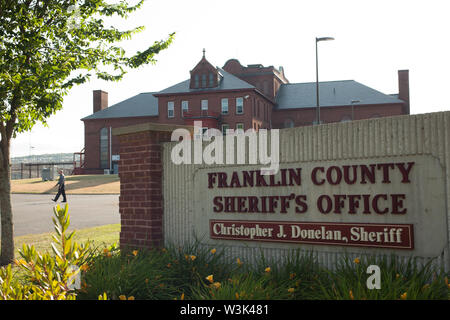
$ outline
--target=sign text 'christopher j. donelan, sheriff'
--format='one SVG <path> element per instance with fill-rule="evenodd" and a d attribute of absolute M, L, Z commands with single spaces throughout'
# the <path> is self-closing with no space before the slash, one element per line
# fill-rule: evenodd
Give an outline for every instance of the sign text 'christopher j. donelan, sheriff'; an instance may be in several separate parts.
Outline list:
<path fill-rule="evenodd" d="M 414 249 L 413 224 L 348 223 L 332 222 L 263 221 L 211 219 L 209 225 L 211 239 L 219 239 L 282 242 L 373 247 L 405 249 Z M 291 192 L 283 195 L 217 195 L 213 197 L 212 209 L 215 214 L 237 213 L 264 214 L 286 214 L 291 209 L 299 218 L 308 213 L 311 206 L 322 215 L 334 214 L 343 215 L 407 215 L 409 209 L 405 206 L 406 194 L 402 193 L 352 194 L 320 194 L 313 199 L 309 199 L 307 194 Z M 313 167 L 308 175 L 311 183 L 315 186 L 338 186 L 342 184 L 352 185 L 389 184 L 396 178 L 400 184 L 411 184 L 410 174 L 414 166 L 414 162 L 368 164 L 320 166 Z M 302 181 L 302 168 L 281 168 L 278 175 L 262 175 L 259 170 L 247 170 L 228 172 L 209 172 L 207 176 L 208 188 L 244 190 L 241 188 L 269 188 L 286 187 L 301 191 Z"/>

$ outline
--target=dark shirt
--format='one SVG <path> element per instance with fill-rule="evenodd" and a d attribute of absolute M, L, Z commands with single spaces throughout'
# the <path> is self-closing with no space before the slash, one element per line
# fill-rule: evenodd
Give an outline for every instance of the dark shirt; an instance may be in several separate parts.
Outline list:
<path fill-rule="evenodd" d="M 65 182 L 65 178 L 64 174 L 60 174 L 59 179 L 57 185 L 60 185 L 58 186 L 63 187 Z"/>

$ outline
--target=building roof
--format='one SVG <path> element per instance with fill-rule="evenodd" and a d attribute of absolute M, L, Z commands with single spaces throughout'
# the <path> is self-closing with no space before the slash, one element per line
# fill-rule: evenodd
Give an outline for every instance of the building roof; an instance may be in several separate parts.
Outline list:
<path fill-rule="evenodd" d="M 351 105 L 351 101 L 358 100 L 354 105 L 379 104 L 403 103 L 403 101 L 392 95 L 387 95 L 366 86 L 353 80 L 346 80 L 344 81 L 319 82 L 319 101 L 321 107 L 334 106 L 344 106 Z M 276 98 L 277 109 L 283 109 L 306 108 L 316 107 L 316 82 L 310 82 L 308 83 L 294 83 L 281 85 Z"/>
<path fill-rule="evenodd" d="M 153 94 L 156 92 L 148 92 L 139 94 L 127 99 L 95 113 L 80 120 L 102 119 L 111 118 L 137 117 L 150 116 L 158 116 L 158 100 Z"/>
<path fill-rule="evenodd" d="M 184 81 L 160 91 L 156 94 L 169 94 L 186 93 L 201 92 L 214 91 L 225 90 L 248 89 L 254 89 L 255 87 L 247 82 L 242 80 L 220 68 L 217 68 L 220 76 L 219 87 L 205 88 L 190 89 L 190 79 Z"/>
<path fill-rule="evenodd" d="M 221 78 L 218 87 L 193 89 L 189 88 L 190 80 L 184 81 L 158 92 L 141 93 L 82 119 L 83 120 L 133 117 L 158 116 L 158 98 L 153 95 L 216 91 L 223 90 L 250 89 L 255 89 L 254 86 L 219 68 L 218 68 Z M 344 106 L 351 105 L 351 101 L 359 100 L 355 105 L 404 103 L 395 95 L 387 95 L 366 86 L 353 80 L 346 80 L 342 81 L 319 82 L 320 104 L 321 107 L 333 106 Z M 309 108 L 316 107 L 316 82 L 310 82 L 308 83 L 290 83 L 281 85 L 276 98 L 276 106 L 277 110 L 284 109 Z"/>

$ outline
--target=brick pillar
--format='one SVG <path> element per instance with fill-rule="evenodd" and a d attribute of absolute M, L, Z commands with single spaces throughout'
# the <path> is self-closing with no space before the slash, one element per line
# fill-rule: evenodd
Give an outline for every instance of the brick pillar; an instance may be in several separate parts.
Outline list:
<path fill-rule="evenodd" d="M 120 245 L 122 248 L 149 247 L 161 246 L 163 241 L 163 225 L 162 221 L 163 211 L 162 170 L 162 157 L 161 142 L 170 141 L 170 134 L 166 132 L 148 131 L 143 132 L 137 132 L 119 136 L 120 146 L 119 176 L 120 182 L 119 210 L 121 217 Z"/>
<path fill-rule="evenodd" d="M 162 147 L 161 143 L 170 141 L 172 131 L 180 126 L 170 126 L 150 123 L 148 124 L 138 125 L 113 129 L 113 135 L 117 136 L 120 144 L 119 155 L 120 155 L 119 166 L 120 189 L 119 204 L 119 211 L 121 218 L 120 248 L 149 248 L 162 246 L 164 240 L 163 231 L 163 189 L 162 178 L 163 170 Z"/>

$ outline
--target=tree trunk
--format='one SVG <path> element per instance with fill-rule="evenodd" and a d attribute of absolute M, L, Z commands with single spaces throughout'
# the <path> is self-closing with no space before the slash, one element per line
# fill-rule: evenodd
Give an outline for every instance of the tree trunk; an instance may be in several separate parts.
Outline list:
<path fill-rule="evenodd" d="M 12 262 L 14 258 L 14 248 L 13 223 L 11 197 L 10 166 L 10 139 L 2 136 L 0 160 L 0 204 L 1 226 L 1 243 L 0 262 L 0 266 L 6 265 Z"/>

